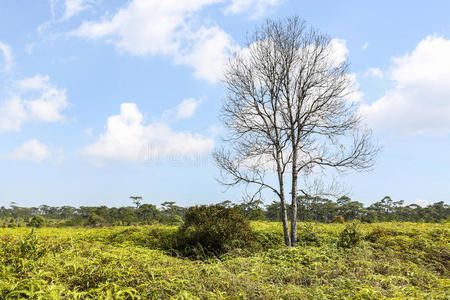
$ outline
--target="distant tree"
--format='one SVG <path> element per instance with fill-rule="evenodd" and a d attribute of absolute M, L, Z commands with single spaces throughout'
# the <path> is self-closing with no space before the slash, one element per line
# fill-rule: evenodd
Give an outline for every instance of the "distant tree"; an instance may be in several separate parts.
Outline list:
<path fill-rule="evenodd" d="M 281 221 L 281 213 L 280 215 L 281 208 L 280 210 L 281 205 L 280 202 L 274 201 L 272 203 L 266 206 L 265 214 L 267 219 L 271 221 Z"/>
<path fill-rule="evenodd" d="M 128 198 L 132 199 L 133 203 L 136 205 L 136 209 L 137 207 L 138 209 L 141 204 L 143 197 L 141 196 L 131 196 Z"/>
<path fill-rule="evenodd" d="M 59 208 L 58 212 L 61 219 L 67 219 L 73 217 L 76 213 L 76 208 L 69 206 L 63 206 Z"/>
<path fill-rule="evenodd" d="M 101 216 L 98 215 L 94 213 L 88 217 L 86 221 L 86 225 L 93 227 L 99 227 L 104 226 L 108 224 L 106 220 Z"/>
<path fill-rule="evenodd" d="M 361 203 L 357 201 L 353 201 L 347 196 L 343 196 L 337 200 L 338 210 L 337 208 L 337 213 L 345 218 L 346 221 L 357 219 L 361 219 L 365 212 L 364 211 L 364 205 Z"/>
<path fill-rule="evenodd" d="M 217 204 L 221 206 L 222 206 L 226 208 L 232 207 L 233 206 L 233 202 L 229 200 L 224 200 L 226 201 L 223 201 Z"/>
<path fill-rule="evenodd" d="M 371 205 L 368 209 L 373 211 L 376 213 L 378 221 L 390 221 L 396 218 L 394 214 L 396 209 L 397 204 L 392 200 L 390 196 L 384 196 L 380 201 L 375 203 Z"/>
<path fill-rule="evenodd" d="M 320 197 L 310 197 L 305 195 L 298 197 L 298 204 L 299 220 L 304 221 L 329 222 L 331 222 L 336 215 L 337 209 L 336 203 L 328 199 Z"/>
<path fill-rule="evenodd" d="M 176 225 L 181 223 L 183 219 L 185 212 L 185 208 L 176 205 L 174 201 L 168 201 L 161 204 L 162 208 L 163 222 Z"/>
<path fill-rule="evenodd" d="M 46 222 L 46 221 L 44 217 L 39 215 L 36 215 L 31 218 L 32 219 L 28 222 L 27 226 L 38 228 L 44 227 Z"/>
<path fill-rule="evenodd" d="M 264 203 L 261 193 L 258 192 L 253 194 L 246 193 L 244 194 L 241 200 L 241 204 L 238 205 L 238 207 L 242 212 L 243 215 L 247 218 L 251 220 L 263 220 L 264 218 L 264 212 L 262 208 L 262 206 Z"/>
<path fill-rule="evenodd" d="M 136 212 L 134 208 L 132 207 L 121 207 L 118 209 L 119 219 L 122 224 L 129 225 L 134 222 L 136 221 Z"/>
<path fill-rule="evenodd" d="M 13 217 L 16 224 L 16 226 L 20 226 L 20 219 L 24 214 L 24 210 L 23 208 L 16 205 L 18 203 L 12 202 L 11 202 L 10 206 L 12 210 L 11 213 L 12 217 Z"/>
<path fill-rule="evenodd" d="M 161 220 L 161 214 L 160 212 L 155 205 L 149 204 L 141 204 L 137 209 L 136 213 L 139 220 L 139 221 L 143 221 L 144 223 L 148 224 L 153 220 Z"/>

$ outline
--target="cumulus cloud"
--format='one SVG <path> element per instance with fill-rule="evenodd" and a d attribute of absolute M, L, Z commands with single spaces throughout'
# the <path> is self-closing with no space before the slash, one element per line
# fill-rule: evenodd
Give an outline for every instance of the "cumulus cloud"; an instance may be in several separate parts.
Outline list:
<path fill-rule="evenodd" d="M 187 51 L 177 54 L 175 58 L 175 62 L 192 66 L 194 69 L 194 75 L 198 78 L 207 80 L 210 82 L 216 82 L 222 78 L 224 66 L 230 56 L 230 54 L 239 49 L 239 47 L 235 45 L 231 37 L 219 27 L 215 26 L 214 27 L 208 28 L 203 27 L 190 35 L 190 40 L 195 41 L 193 44 Z"/>
<path fill-rule="evenodd" d="M 327 46 L 327 65 L 332 68 L 338 67 L 347 62 L 349 51 L 346 44 L 346 40 L 336 38 L 331 40 Z M 359 89 L 360 86 L 355 73 L 347 73 L 346 75 L 349 83 L 348 88 L 345 92 L 347 101 L 352 102 L 362 102 L 364 94 Z M 248 62 L 250 59 L 251 53 L 256 51 L 260 47 L 273 47 L 273 43 L 266 41 L 258 41 L 253 43 L 246 48 L 243 48 L 238 51 L 238 58 Z M 312 45 L 305 45 L 304 48 L 297 49 L 300 56 L 310 56 L 314 48 Z M 292 72 L 298 72 L 298 70 Z"/>
<path fill-rule="evenodd" d="M 6 44 L 2 42 L 0 42 L 0 71 L 4 71 L 7 72 L 11 70 L 13 63 L 13 58 L 12 53 L 10 47 Z"/>
<path fill-rule="evenodd" d="M 188 65 L 194 68 L 196 76 L 214 82 L 221 78 L 221 67 L 235 46 L 230 36 L 217 26 L 207 27 L 203 25 L 199 28 L 194 25 L 195 14 L 205 6 L 220 2 L 223 0 L 197 0 L 187 1 L 167 0 L 163 1 L 155 0 L 133 0 L 111 17 L 105 17 L 99 21 L 83 22 L 79 28 L 71 32 L 72 35 L 93 40 L 103 39 L 114 44 L 119 50 L 135 55 L 165 55 L 173 58 L 176 63 Z"/>
<path fill-rule="evenodd" d="M 172 119 L 178 120 L 191 118 L 195 113 L 198 107 L 203 101 L 203 99 L 187 98 L 188 99 L 183 99 L 176 107 L 166 110 L 162 115 L 161 119 L 163 120 L 167 120 Z"/>
<path fill-rule="evenodd" d="M 94 0 L 65 0 L 64 3 L 65 7 L 64 12 L 62 19 L 65 20 L 69 19 L 77 15 L 91 6 L 91 4 L 95 2 Z"/>
<path fill-rule="evenodd" d="M 160 122 L 156 122 L 145 125 L 142 114 L 135 103 L 122 103 L 120 109 L 120 114 L 109 117 L 107 121 L 106 130 L 94 143 L 82 149 L 82 154 L 91 157 L 105 161 L 112 160 L 142 162 L 148 160 L 150 155 L 153 158 L 161 158 L 173 155 L 178 155 L 189 156 L 208 153 L 214 147 L 214 141 L 210 138 L 205 137 L 199 134 L 195 134 L 187 132 L 174 132 L 166 123 Z"/>
<path fill-rule="evenodd" d="M 225 14 L 234 14 L 241 13 L 245 11 L 254 11 L 251 15 L 253 18 L 257 18 L 263 15 L 269 9 L 276 6 L 280 5 L 282 1 L 280 0 L 232 0 L 230 4 L 225 8 Z"/>
<path fill-rule="evenodd" d="M 418 44 L 416 48 L 409 54 L 393 59 L 393 63 L 391 77 L 395 84 L 393 88 L 387 91 L 383 97 L 370 104 L 364 104 L 360 107 L 359 111 L 367 120 L 372 127 L 383 130 L 388 130 L 402 134 L 438 133 L 443 134 L 450 133 L 450 84 L 450 55 L 450 40 L 435 36 L 429 36 Z"/>
<path fill-rule="evenodd" d="M 338 66 L 346 62 L 349 54 L 349 49 L 347 48 L 346 39 L 340 39 L 336 38 L 331 40 L 329 45 L 331 49 L 331 65 Z M 364 94 L 359 90 L 360 86 L 355 73 L 351 73 L 347 74 L 350 84 L 348 92 L 350 94 L 346 97 L 348 101 L 353 102 L 359 102 L 363 100 Z"/>
<path fill-rule="evenodd" d="M 354 73 L 350 73 L 347 75 L 350 83 L 348 93 L 350 93 L 346 96 L 346 100 L 350 102 L 359 102 L 363 101 L 364 93 L 360 91 L 360 87 L 359 83 L 357 79 L 357 75 Z"/>
<path fill-rule="evenodd" d="M 66 91 L 65 89 L 60 89 L 50 83 L 50 77 L 37 74 L 36 76 L 19 80 L 15 82 L 15 90 L 11 92 L 11 96 L 0 104 L 0 132 L 5 131 L 19 131 L 24 123 L 29 121 L 44 122 L 49 123 L 65 121 L 65 116 L 61 113 L 68 105 Z"/>
<path fill-rule="evenodd" d="M 346 40 L 342 39 L 339 39 L 335 38 L 330 41 L 330 44 L 332 56 L 331 59 L 333 63 L 334 61 L 334 65 L 339 65 L 343 63 L 347 60 L 347 58 L 349 51 L 346 45 Z"/>
<path fill-rule="evenodd" d="M 363 74 L 366 76 L 372 77 L 383 78 L 384 76 L 383 71 L 381 69 L 377 68 L 370 68 Z"/>
<path fill-rule="evenodd" d="M 20 146 L 12 151 L 9 155 L 10 160 L 30 161 L 37 162 L 41 162 L 46 159 L 50 157 L 50 151 L 48 147 L 37 139 L 33 139 L 24 143 Z"/>
<path fill-rule="evenodd" d="M 193 116 L 198 106 L 201 104 L 202 100 L 198 100 L 191 98 L 187 99 L 184 99 L 177 107 L 176 119 L 185 119 L 189 118 Z"/>

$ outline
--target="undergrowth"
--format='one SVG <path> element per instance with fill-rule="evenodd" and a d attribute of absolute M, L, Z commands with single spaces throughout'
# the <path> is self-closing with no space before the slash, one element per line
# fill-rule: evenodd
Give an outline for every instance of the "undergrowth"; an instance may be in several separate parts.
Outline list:
<path fill-rule="evenodd" d="M 238 249 L 234 249 L 218 257 L 204 260 L 193 260 L 181 257 L 173 247 L 178 227 L 157 225 L 134 227 L 114 227 L 99 229 L 65 228 L 8 228 L 0 229 L 0 299 L 381 299 L 386 298 L 409 299 L 449 299 L 450 227 L 448 223 L 440 224 L 396 223 L 359 224 L 354 228 L 347 224 L 299 224 L 299 246 L 295 248 L 284 248 L 281 223 L 254 222 L 250 224 L 258 245 L 244 253 Z"/>

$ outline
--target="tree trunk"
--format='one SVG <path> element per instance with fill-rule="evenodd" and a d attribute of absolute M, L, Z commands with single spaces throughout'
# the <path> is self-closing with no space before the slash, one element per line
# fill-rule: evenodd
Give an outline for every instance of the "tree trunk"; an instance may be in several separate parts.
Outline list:
<path fill-rule="evenodd" d="M 297 243 L 297 215 L 298 211 L 297 204 L 297 183 L 298 179 L 297 168 L 297 153 L 294 149 L 293 155 L 292 166 L 292 178 L 291 197 L 292 195 L 291 202 L 292 215 L 291 218 L 291 244 L 294 248 L 295 247 Z"/>
<path fill-rule="evenodd" d="M 285 197 L 284 190 L 284 185 L 283 178 L 281 174 L 278 175 L 279 178 L 280 190 L 281 215 L 283 226 L 283 232 L 286 246 L 291 246 L 291 241 L 289 231 L 288 217 L 287 213 Z"/>

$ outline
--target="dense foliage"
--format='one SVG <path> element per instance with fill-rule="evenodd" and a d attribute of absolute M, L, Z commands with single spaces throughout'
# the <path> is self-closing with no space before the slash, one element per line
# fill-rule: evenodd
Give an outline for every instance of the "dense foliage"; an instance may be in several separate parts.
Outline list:
<path fill-rule="evenodd" d="M 95 227 L 125 225 L 148 225 L 156 222 L 169 225 L 181 225 L 187 209 L 177 205 L 173 202 L 163 202 L 160 208 L 150 204 L 138 204 L 134 207 L 130 206 L 117 208 L 104 206 L 94 207 L 81 207 L 77 208 L 69 206 L 55 207 L 44 205 L 29 208 L 13 205 L 9 208 L 0 207 L 0 225 L 7 227 L 26 226 L 36 214 L 47 219 L 47 226 L 86 226 Z M 423 207 L 414 204 L 404 205 L 403 201 L 394 201 L 389 197 L 385 197 L 380 201 L 366 207 L 358 201 L 354 201 L 347 197 L 343 197 L 335 201 L 318 197 L 298 197 L 298 221 L 310 221 L 327 223 L 357 220 L 368 223 L 390 221 L 427 222 L 438 222 L 450 220 L 450 206 L 443 202 L 439 202 Z M 280 202 L 275 202 L 264 207 L 262 201 L 258 199 L 251 199 L 235 205 L 230 201 L 225 201 L 219 204 L 225 207 L 233 207 L 240 211 L 245 217 L 251 220 L 257 220 L 280 221 Z"/>
<path fill-rule="evenodd" d="M 257 238 L 258 248 L 245 255 L 239 251 L 231 251 L 217 259 L 196 261 L 167 254 L 174 245 L 177 227 L 161 225 L 97 228 L 43 228 L 39 229 L 21 228 L 0 228 L 0 299 L 91 299 L 276 299 L 377 299 L 386 297 L 416 299 L 450 299 L 449 263 L 450 259 L 450 223 L 436 224 L 396 223 L 359 224 L 355 229 L 358 233 L 358 243 L 350 247 L 339 247 L 339 241 L 348 224 L 299 224 L 299 230 L 306 241 L 297 248 L 284 248 L 281 223 L 255 222 L 251 225 Z"/>
<path fill-rule="evenodd" d="M 199 206 L 190 207 L 186 212 L 184 224 L 181 226 L 177 235 L 177 247 L 185 255 L 197 257 L 218 256 L 236 248 L 245 249 L 252 247 L 255 238 L 250 226 L 249 221 L 235 208 L 229 208 L 219 205 L 213 205 L 209 206 L 203 205 Z"/>
<path fill-rule="evenodd" d="M 38 215 L 34 215 L 29 221 L 27 224 L 27 226 L 38 228 L 44 227 L 46 222 L 45 218 L 42 216 Z"/>

